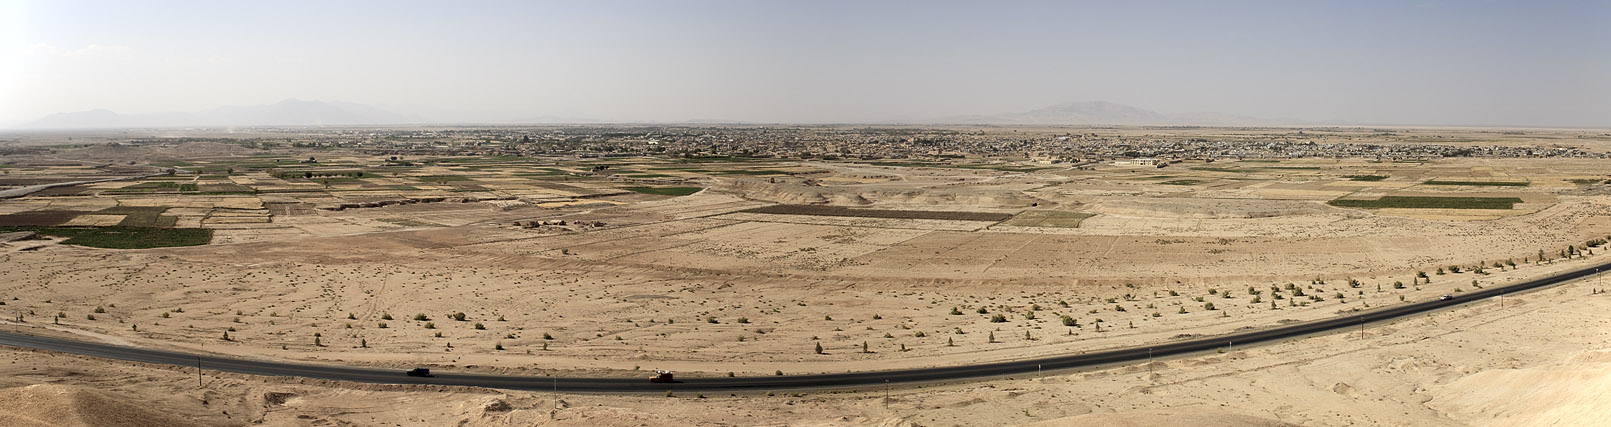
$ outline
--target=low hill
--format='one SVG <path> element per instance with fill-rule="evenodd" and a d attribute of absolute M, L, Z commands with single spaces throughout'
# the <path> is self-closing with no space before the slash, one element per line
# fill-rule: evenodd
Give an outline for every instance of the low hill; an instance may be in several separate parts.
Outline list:
<path fill-rule="evenodd" d="M 38 384 L 0 390 L 0 425 L 19 427 L 73 427 L 84 426 L 177 427 L 200 426 L 204 425 L 174 415 L 162 408 L 152 406 L 135 398 L 80 387 L 51 384 Z"/>

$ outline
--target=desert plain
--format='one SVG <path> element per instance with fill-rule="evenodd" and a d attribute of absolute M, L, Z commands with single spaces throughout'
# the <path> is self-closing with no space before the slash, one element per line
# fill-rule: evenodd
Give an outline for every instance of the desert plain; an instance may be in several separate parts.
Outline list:
<path fill-rule="evenodd" d="M 660 368 L 684 377 L 781 375 L 898 369 L 1003 361 L 1152 344 L 1310 320 L 1453 295 L 1605 262 L 1611 215 L 1607 135 L 1590 131 L 1397 130 L 1390 139 L 1378 131 L 1336 132 L 1320 143 L 1340 146 L 1434 144 L 1480 148 L 1570 144 L 1586 156 L 1173 156 L 1064 159 L 959 153 L 915 159 L 561 154 L 526 156 L 456 153 L 395 155 L 356 144 L 304 144 L 270 147 L 217 135 L 63 144 L 53 134 L 4 159 L 0 181 L 11 187 L 62 184 L 0 201 L 0 231 L 34 235 L 0 246 L 0 328 L 15 332 L 257 359 L 535 376 L 640 377 Z M 1601 277 L 1361 329 L 1132 365 L 882 388 L 760 391 L 734 394 L 592 395 L 450 387 L 360 384 L 222 373 L 152 365 L 1 346 L 0 423 L 19 425 L 99 424 L 111 419 L 156 425 L 444 425 L 1596 425 L 1611 422 L 1604 391 L 1611 387 L 1610 301 Z M 1291 134 L 1291 130 L 1024 129 L 1024 133 L 1212 138 Z"/>

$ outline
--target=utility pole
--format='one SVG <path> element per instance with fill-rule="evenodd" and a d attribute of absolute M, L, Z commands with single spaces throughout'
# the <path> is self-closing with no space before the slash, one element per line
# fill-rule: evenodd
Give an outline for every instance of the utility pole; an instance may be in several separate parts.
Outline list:
<path fill-rule="evenodd" d="M 201 369 L 201 357 L 197 355 L 197 370 L 196 370 L 198 377 L 198 389 L 203 388 L 203 379 Z"/>

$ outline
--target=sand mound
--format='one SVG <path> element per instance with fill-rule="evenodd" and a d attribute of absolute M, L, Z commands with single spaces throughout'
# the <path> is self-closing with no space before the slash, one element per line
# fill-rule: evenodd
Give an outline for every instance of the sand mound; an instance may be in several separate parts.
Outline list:
<path fill-rule="evenodd" d="M 117 161 L 142 159 L 153 151 L 143 147 L 137 147 L 116 143 L 107 144 L 101 144 L 74 150 L 67 150 L 60 153 L 59 157 L 74 159 L 109 160 Z"/>
<path fill-rule="evenodd" d="M 719 190 L 742 194 L 747 198 L 783 204 L 825 204 L 849 206 L 861 206 L 879 204 L 914 206 L 946 206 L 1001 207 L 1022 208 L 1046 201 L 1013 190 L 963 189 L 888 190 L 871 190 L 797 184 L 769 183 L 765 181 L 742 179 L 720 181 L 715 187 Z"/>
<path fill-rule="evenodd" d="M 253 150 L 238 145 L 215 142 L 188 142 L 174 146 L 163 148 L 152 154 L 160 156 L 177 157 L 183 158 L 221 156 L 240 156 L 252 154 Z"/>
<path fill-rule="evenodd" d="M 1264 418 L 1220 412 L 1206 408 L 1181 408 L 1177 409 L 1110 413 L 1093 413 L 1038 422 L 1027 426 L 1046 427 L 1057 426 L 1068 427 L 1258 427 L 1296 426 L 1292 424 Z"/>
<path fill-rule="evenodd" d="M 159 408 L 153 408 L 133 398 L 123 397 L 104 392 L 79 387 L 49 384 L 38 384 L 0 390 L 0 425 L 26 427 L 81 426 L 201 426 L 202 424 L 171 415 Z"/>
<path fill-rule="evenodd" d="M 1428 405 L 1460 418 L 1469 424 L 1511 425 L 1611 425 L 1611 363 L 1574 363 L 1563 365 L 1549 365 L 1519 369 L 1497 369 L 1485 370 L 1459 379 L 1441 388 Z"/>

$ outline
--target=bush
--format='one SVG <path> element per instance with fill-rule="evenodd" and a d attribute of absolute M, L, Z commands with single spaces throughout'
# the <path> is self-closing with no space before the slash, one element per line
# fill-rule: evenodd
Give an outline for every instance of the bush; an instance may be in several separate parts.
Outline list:
<path fill-rule="evenodd" d="M 1061 322 L 1063 326 L 1069 327 L 1073 327 L 1078 326 L 1077 320 L 1071 316 L 1063 315 L 1061 318 Z"/>
<path fill-rule="evenodd" d="M 1216 310 L 1213 303 L 1209 302 L 1210 303 L 1205 303 L 1204 306 L 1205 310 L 1209 310 L 1210 311 Z"/>
<path fill-rule="evenodd" d="M 479 330 L 486 330 L 485 326 L 481 323 L 475 323 L 474 325 L 474 329 Z"/>
<path fill-rule="evenodd" d="M 1007 321 L 1004 315 L 1000 314 L 996 314 L 991 317 L 990 321 L 993 323 L 1003 323 Z"/>
<path fill-rule="evenodd" d="M 457 312 L 450 316 L 453 320 L 458 321 L 465 321 L 467 317 L 465 313 L 461 312 Z"/>
<path fill-rule="evenodd" d="M 823 348 L 820 343 L 816 343 L 814 352 L 819 355 L 824 353 L 824 349 Z"/>
<path fill-rule="evenodd" d="M 434 323 L 435 322 L 427 322 L 423 325 L 425 329 L 435 329 L 436 327 Z"/>
<path fill-rule="evenodd" d="M 430 320 L 427 316 L 422 313 L 420 314 L 416 314 L 413 318 L 414 321 L 426 321 Z"/>
<path fill-rule="evenodd" d="M 957 307 L 953 307 L 950 312 L 949 314 L 952 315 L 959 315 L 963 314 Z"/>

